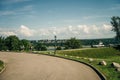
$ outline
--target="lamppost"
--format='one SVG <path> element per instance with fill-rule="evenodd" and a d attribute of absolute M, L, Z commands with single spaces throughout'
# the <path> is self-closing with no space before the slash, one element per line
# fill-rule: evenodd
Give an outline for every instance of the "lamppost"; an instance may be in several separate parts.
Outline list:
<path fill-rule="evenodd" d="M 56 35 L 54 36 L 55 40 L 54 50 L 54 54 L 56 54 L 56 45 L 57 41 L 56 40 L 57 36 Z"/>

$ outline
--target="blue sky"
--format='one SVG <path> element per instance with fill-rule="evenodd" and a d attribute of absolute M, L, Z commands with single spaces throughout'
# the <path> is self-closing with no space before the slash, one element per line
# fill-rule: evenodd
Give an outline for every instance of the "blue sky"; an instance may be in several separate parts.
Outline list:
<path fill-rule="evenodd" d="M 111 19 L 109 19 L 113 16 L 120 16 L 120 0 L 0 0 L 0 35 L 3 36 L 16 35 L 20 38 L 31 39 L 53 39 L 55 34 L 60 39 L 75 37 L 81 39 L 101 38 L 110 38 L 115 36 L 115 33 L 109 30 L 112 28 L 110 23 Z"/>

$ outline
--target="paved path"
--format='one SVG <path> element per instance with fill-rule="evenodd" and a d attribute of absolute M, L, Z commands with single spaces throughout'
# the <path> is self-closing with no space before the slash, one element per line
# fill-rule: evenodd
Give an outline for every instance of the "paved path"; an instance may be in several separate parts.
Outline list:
<path fill-rule="evenodd" d="M 0 75 L 0 80 L 100 80 L 99 76 L 89 67 L 81 63 L 76 62 L 64 59 L 49 56 L 34 54 L 19 53 L 5 52 L 0 52 L 0 59 L 4 61 L 7 65 L 6 70 L 1 74 Z"/>

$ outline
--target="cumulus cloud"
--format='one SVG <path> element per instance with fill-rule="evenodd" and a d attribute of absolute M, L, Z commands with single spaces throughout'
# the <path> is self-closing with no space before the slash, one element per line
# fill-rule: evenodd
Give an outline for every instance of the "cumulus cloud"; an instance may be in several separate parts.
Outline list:
<path fill-rule="evenodd" d="M 113 33 L 111 31 L 111 27 L 112 29 L 111 25 L 109 25 L 103 24 L 102 26 L 90 25 L 91 26 L 85 25 L 71 26 L 72 25 L 64 27 L 60 27 L 56 28 L 58 27 L 45 28 L 37 30 L 36 30 L 40 37 L 41 36 L 48 36 L 46 37 L 56 35 L 60 37 L 61 38 L 68 38 L 72 37 L 83 38 L 100 38 L 104 37 L 102 38 L 113 36 Z"/>
<path fill-rule="evenodd" d="M 53 39 L 55 34 L 56 35 L 57 35 L 58 38 L 67 38 L 74 37 L 82 39 L 85 38 L 83 39 L 94 38 L 106 38 L 113 37 L 115 36 L 114 32 L 111 31 L 112 27 L 111 25 L 103 24 L 104 25 L 99 26 L 101 25 L 98 26 L 94 25 L 84 25 L 72 26 L 72 25 L 64 27 L 54 27 L 34 29 L 32 27 L 32 29 L 27 26 L 23 25 L 21 25 L 19 29 L 11 30 L 7 31 L 4 29 L 0 29 L 0 35 L 8 36 L 11 35 L 16 35 L 21 38 L 32 39 Z"/>
<path fill-rule="evenodd" d="M 16 35 L 18 35 L 14 32 L 10 31 L 6 31 L 4 32 L 0 32 L 0 35 L 5 36 Z"/>
<path fill-rule="evenodd" d="M 21 25 L 20 29 L 19 30 L 20 34 L 25 35 L 23 36 L 29 37 L 33 36 L 34 32 L 34 30 L 28 28 L 27 26 Z"/>

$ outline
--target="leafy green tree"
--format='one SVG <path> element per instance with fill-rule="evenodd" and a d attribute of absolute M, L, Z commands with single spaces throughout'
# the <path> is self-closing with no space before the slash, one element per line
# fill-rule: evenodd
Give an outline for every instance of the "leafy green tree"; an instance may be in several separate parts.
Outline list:
<path fill-rule="evenodd" d="M 20 50 L 30 50 L 30 49 L 32 46 L 30 42 L 31 41 L 25 40 L 27 39 L 22 39 L 22 41 L 21 39 L 19 43 L 20 45 Z"/>
<path fill-rule="evenodd" d="M 111 19 L 112 31 L 116 32 L 116 39 L 119 40 L 120 40 L 120 17 L 116 16 L 113 16 Z"/>
<path fill-rule="evenodd" d="M 5 44 L 8 50 L 12 51 L 17 50 L 19 50 L 19 38 L 17 36 L 11 35 L 13 36 L 8 36 L 5 40 Z"/>
<path fill-rule="evenodd" d="M 36 43 L 35 48 L 34 46 L 35 50 L 42 51 L 46 51 L 47 49 L 47 47 L 41 43 L 37 42 L 39 43 Z"/>
<path fill-rule="evenodd" d="M 47 49 L 48 48 L 44 45 L 41 46 L 41 51 L 46 51 Z"/>
<path fill-rule="evenodd" d="M 71 39 L 66 41 L 65 45 L 65 49 L 74 49 L 82 47 L 81 46 L 80 40 L 78 40 L 75 38 L 71 38 Z"/>
<path fill-rule="evenodd" d="M 5 38 L 1 36 L 0 39 L 0 52 L 2 50 L 6 50 L 7 49 L 5 45 Z"/>

